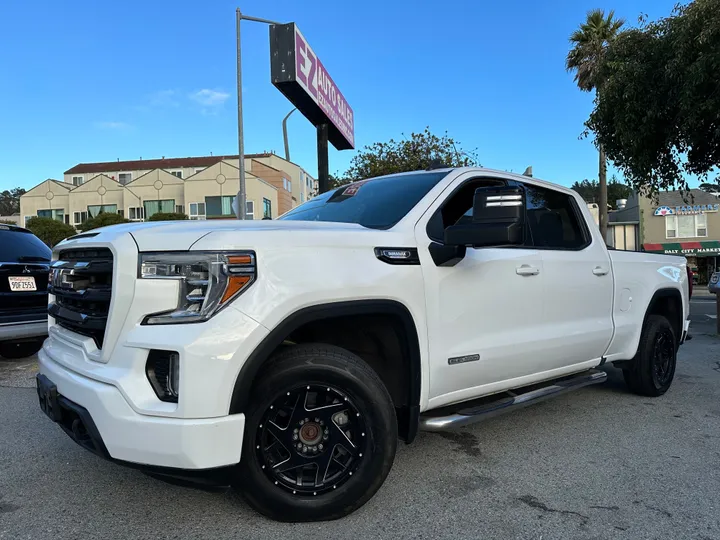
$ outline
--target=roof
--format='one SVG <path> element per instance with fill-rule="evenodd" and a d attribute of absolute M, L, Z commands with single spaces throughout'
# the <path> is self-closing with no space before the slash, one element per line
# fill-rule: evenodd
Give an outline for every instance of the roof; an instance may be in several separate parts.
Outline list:
<path fill-rule="evenodd" d="M 700 189 L 691 189 L 689 192 L 673 191 L 660 192 L 658 195 L 659 205 L 672 207 L 688 205 L 697 205 L 718 204 L 718 198 Z"/>
<path fill-rule="evenodd" d="M 103 162 L 95 163 L 81 163 L 67 170 L 64 174 L 100 173 L 105 172 L 180 168 L 189 167 L 208 167 L 224 160 L 233 159 L 238 159 L 238 155 L 219 155 L 217 156 L 204 156 L 177 158 L 168 158 L 140 160 Z M 275 154 L 265 153 L 259 154 L 246 154 L 245 158 L 250 159 L 264 157 L 268 157 Z"/>

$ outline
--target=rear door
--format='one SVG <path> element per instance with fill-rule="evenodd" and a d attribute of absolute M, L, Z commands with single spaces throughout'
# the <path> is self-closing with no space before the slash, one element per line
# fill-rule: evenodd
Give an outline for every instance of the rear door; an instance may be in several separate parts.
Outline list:
<path fill-rule="evenodd" d="M 0 325 L 12 325 L 27 322 L 47 320 L 47 293 L 48 275 L 51 251 L 43 242 L 27 230 L 4 225 L 0 225 Z"/>
<path fill-rule="evenodd" d="M 542 186 L 526 184 L 527 217 L 534 247 L 541 251 L 544 271 L 542 312 L 543 340 L 539 347 L 543 351 L 547 369 L 559 368 L 601 358 L 610 343 L 613 333 L 612 309 L 614 289 L 609 255 L 598 231 L 591 231 L 580 209 L 578 200 L 572 195 Z"/>

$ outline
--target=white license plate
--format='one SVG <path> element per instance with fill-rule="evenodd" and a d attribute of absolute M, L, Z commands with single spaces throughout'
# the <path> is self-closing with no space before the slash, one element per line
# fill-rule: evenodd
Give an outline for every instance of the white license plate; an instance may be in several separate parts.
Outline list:
<path fill-rule="evenodd" d="M 8 277 L 10 287 L 10 291 L 14 292 L 31 291 L 36 291 L 37 289 L 34 276 L 19 276 L 17 277 Z"/>

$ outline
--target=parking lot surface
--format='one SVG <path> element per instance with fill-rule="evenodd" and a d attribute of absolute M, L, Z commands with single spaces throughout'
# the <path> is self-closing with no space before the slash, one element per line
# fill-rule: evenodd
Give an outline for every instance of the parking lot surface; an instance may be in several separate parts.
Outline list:
<path fill-rule="evenodd" d="M 401 445 L 389 478 L 375 497 L 355 514 L 334 522 L 307 524 L 276 524 L 257 515 L 233 492 L 209 492 L 171 485 L 105 461 L 80 448 L 40 412 L 32 382 L 34 362 L 6 364 L 0 372 L 0 539 L 150 538 L 155 539 L 246 538 L 255 540 L 285 538 L 301 539 L 454 538 L 553 539 L 603 538 L 636 539 L 720 539 L 720 338 L 699 334 L 681 349 L 675 383 L 664 397 L 652 399 L 628 394 L 619 371 L 608 367 L 610 381 L 451 433 L 421 434 L 412 446 Z"/>

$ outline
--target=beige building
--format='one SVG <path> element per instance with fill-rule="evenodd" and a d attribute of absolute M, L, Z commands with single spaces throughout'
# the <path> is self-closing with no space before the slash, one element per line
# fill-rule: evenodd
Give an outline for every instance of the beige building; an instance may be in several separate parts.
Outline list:
<path fill-rule="evenodd" d="M 183 212 L 193 219 L 211 219 L 234 218 L 232 204 L 239 187 L 239 172 L 237 156 L 203 156 L 195 157 L 79 164 L 65 172 L 62 182 L 49 179 L 28 191 L 20 200 L 22 223 L 33 216 L 51 217 L 76 226 L 101 212 L 117 213 L 133 221 L 143 221 L 158 212 Z M 276 218 L 312 197 L 315 192 L 315 180 L 297 165 L 272 154 L 253 154 L 246 156 L 246 217 L 250 219 Z"/>

